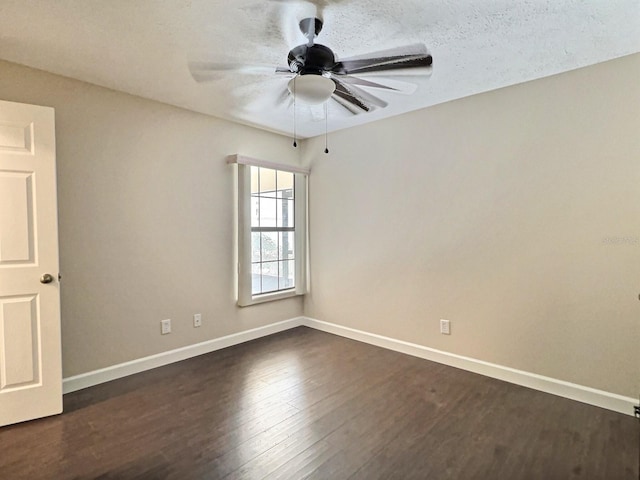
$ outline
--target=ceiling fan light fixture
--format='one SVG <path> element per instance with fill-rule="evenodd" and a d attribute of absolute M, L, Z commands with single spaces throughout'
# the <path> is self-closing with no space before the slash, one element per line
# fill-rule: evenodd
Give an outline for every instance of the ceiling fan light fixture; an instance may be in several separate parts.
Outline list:
<path fill-rule="evenodd" d="M 308 74 L 304 75 L 298 75 L 288 82 L 288 88 L 291 94 L 294 95 L 296 100 L 311 105 L 321 104 L 327 101 L 331 96 L 335 90 L 335 83 L 329 78 L 321 75 L 313 74 Z"/>

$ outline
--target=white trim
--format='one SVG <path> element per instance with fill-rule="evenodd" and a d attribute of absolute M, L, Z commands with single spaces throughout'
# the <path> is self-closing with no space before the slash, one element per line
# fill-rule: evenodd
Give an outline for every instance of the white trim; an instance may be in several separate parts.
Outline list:
<path fill-rule="evenodd" d="M 336 335 L 476 373 L 490 377 L 602 408 L 633 416 L 636 399 L 568 382 L 435 349 L 306 317 L 300 317 L 287 320 L 150 356 L 63 379 L 63 393 L 69 393 L 120 378 L 218 350 L 300 326 L 305 326 Z"/>
<path fill-rule="evenodd" d="M 307 220 L 308 198 L 308 176 L 294 175 L 295 195 L 295 218 L 294 222 L 295 228 L 295 276 L 295 292 L 299 295 L 303 295 L 307 293 L 307 277 L 306 268 L 308 259 L 307 250 L 307 240 L 308 224 Z"/>
<path fill-rule="evenodd" d="M 226 156 L 226 164 L 235 164 L 255 166 L 262 167 L 284 171 L 306 175 L 309 175 L 310 170 L 304 168 L 258 159 L 238 154 Z"/>
<path fill-rule="evenodd" d="M 251 213 L 251 166 L 255 166 L 248 162 L 236 162 L 235 168 L 237 184 L 235 199 L 237 200 L 236 220 L 234 230 L 237 235 L 237 241 L 234 255 L 237 259 L 237 278 L 236 297 L 238 306 L 243 307 L 294 296 L 307 294 L 306 282 L 307 278 L 306 267 L 308 259 L 306 254 L 307 228 L 307 210 L 308 206 L 307 189 L 308 176 L 300 173 L 294 173 L 295 194 L 293 199 L 295 207 L 295 290 L 286 290 L 254 295 L 252 291 L 252 257 L 251 246 L 252 242 Z M 246 158 L 236 155 L 236 160 Z M 227 162 L 233 163 L 232 155 Z M 279 166 L 276 170 L 283 170 Z"/>
<path fill-rule="evenodd" d="M 251 168 L 239 163 L 235 169 L 237 172 L 237 198 L 238 202 L 236 223 L 237 225 L 238 237 L 236 246 L 238 262 L 237 267 L 238 276 L 237 291 L 237 304 L 240 306 L 248 306 L 253 304 L 252 299 L 251 226 L 251 204 L 250 200 L 251 190 L 251 180 L 250 169 Z"/>
<path fill-rule="evenodd" d="M 366 343 L 461 369 L 573 400 L 625 414 L 633 416 L 634 407 L 637 403 L 636 399 L 572 383 L 471 358 L 427 347 L 322 321 L 310 318 L 304 317 L 303 324 L 312 328 Z"/>
<path fill-rule="evenodd" d="M 303 317 L 295 318 L 252 329 L 211 340 L 123 363 L 63 379 L 63 393 L 69 393 L 120 378 L 173 363 L 259 338 L 283 331 L 303 325 Z"/>
<path fill-rule="evenodd" d="M 253 305 L 281 299 L 290 298 L 297 296 L 304 295 L 304 293 L 297 293 L 296 288 L 268 293 L 266 293 L 252 296 L 251 301 L 238 305 L 243 306 L 249 306 Z"/>

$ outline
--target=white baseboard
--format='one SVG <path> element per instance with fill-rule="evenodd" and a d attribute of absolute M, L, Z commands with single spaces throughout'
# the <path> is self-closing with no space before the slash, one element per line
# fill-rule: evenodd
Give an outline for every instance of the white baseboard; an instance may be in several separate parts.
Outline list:
<path fill-rule="evenodd" d="M 402 353 L 458 368 L 595 406 L 630 415 L 634 412 L 635 399 L 503 366 L 443 351 L 306 317 L 298 317 L 265 326 L 127 362 L 63 379 L 63 393 L 68 393 L 134 374 L 218 350 L 300 326 L 305 326 Z"/>
<path fill-rule="evenodd" d="M 68 393 L 141 372 L 204 354 L 266 336 L 303 325 L 304 320 L 303 316 L 279 322 L 215 339 L 127 362 L 63 379 L 63 393 Z"/>
<path fill-rule="evenodd" d="M 634 415 L 634 407 L 637 403 L 636 399 L 564 381 L 479 360 L 403 341 L 310 318 L 304 317 L 303 324 L 309 327 L 355 340 L 461 369 L 566 398 L 628 415 Z"/>

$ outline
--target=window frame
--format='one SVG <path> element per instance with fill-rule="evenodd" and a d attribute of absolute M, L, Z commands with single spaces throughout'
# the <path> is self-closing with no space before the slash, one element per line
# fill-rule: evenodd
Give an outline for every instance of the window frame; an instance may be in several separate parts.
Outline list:
<path fill-rule="evenodd" d="M 307 294 L 307 196 L 308 170 L 245 157 L 238 155 L 233 155 L 228 159 L 228 163 L 236 163 L 237 181 L 237 244 L 237 304 L 242 307 Z M 294 201 L 295 284 L 293 288 L 279 291 L 257 294 L 252 294 L 251 194 L 251 167 L 257 167 L 290 172 L 294 174 Z"/>

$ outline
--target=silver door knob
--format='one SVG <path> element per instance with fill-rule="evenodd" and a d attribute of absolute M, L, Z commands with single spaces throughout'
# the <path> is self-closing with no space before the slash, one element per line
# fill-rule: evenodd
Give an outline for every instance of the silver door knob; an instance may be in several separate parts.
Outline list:
<path fill-rule="evenodd" d="M 40 281 L 41 283 L 46 284 L 53 282 L 54 278 L 51 274 L 46 273 L 41 276 Z"/>

